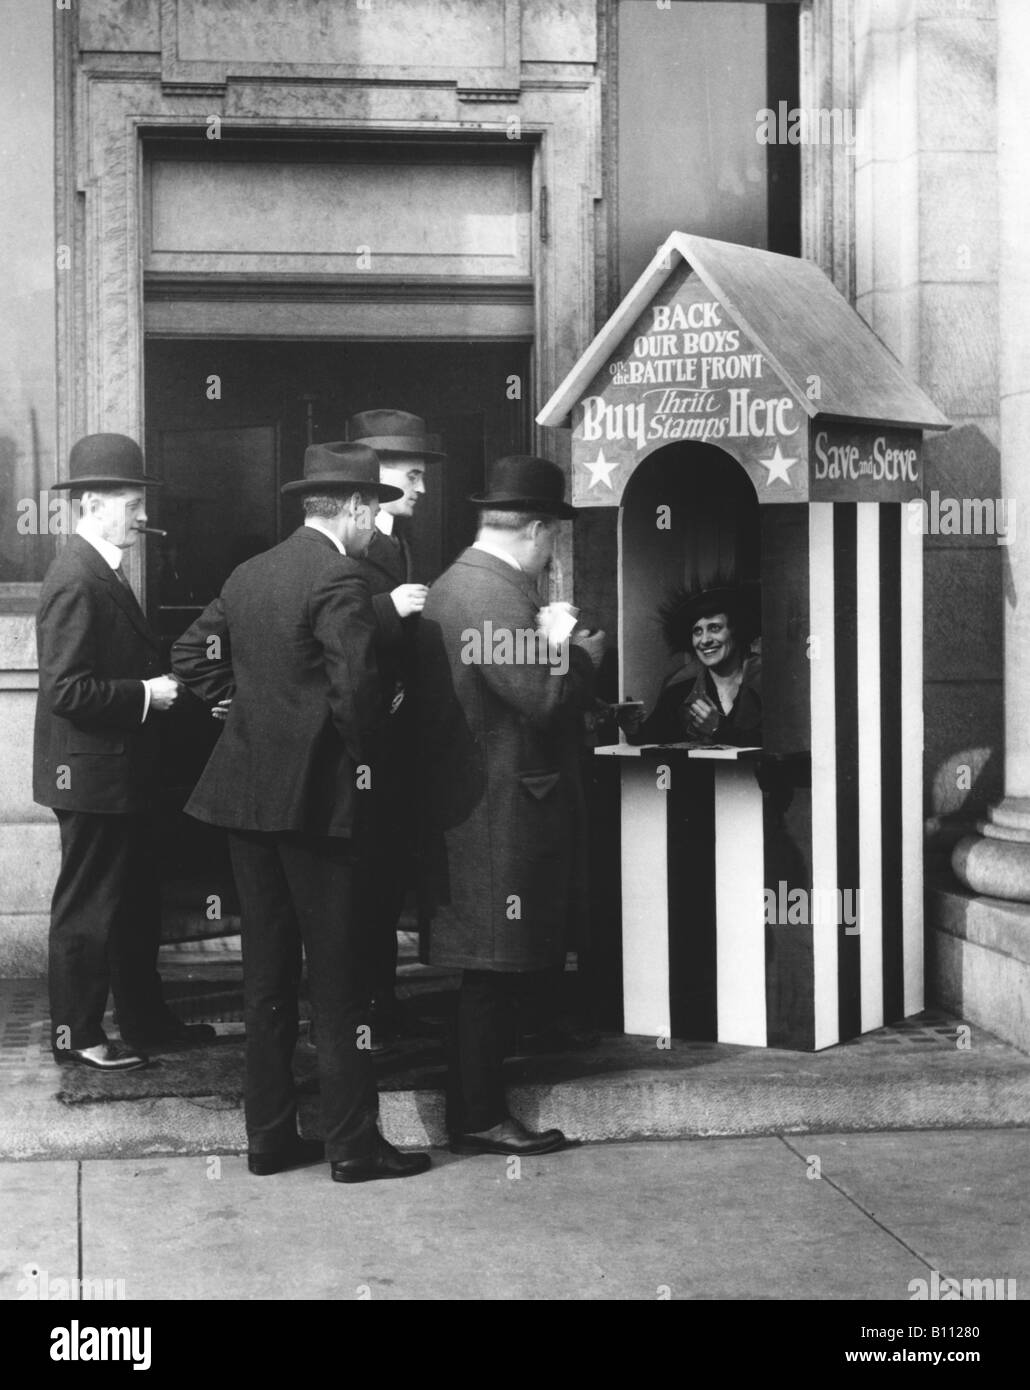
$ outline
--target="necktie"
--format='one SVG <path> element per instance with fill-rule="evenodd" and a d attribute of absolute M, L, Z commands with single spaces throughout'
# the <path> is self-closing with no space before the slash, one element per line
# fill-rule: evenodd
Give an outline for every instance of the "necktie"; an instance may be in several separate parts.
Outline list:
<path fill-rule="evenodd" d="M 126 590 L 137 612 L 142 615 L 142 610 L 135 595 L 130 582 L 119 565 L 113 571 L 117 579 Z"/>

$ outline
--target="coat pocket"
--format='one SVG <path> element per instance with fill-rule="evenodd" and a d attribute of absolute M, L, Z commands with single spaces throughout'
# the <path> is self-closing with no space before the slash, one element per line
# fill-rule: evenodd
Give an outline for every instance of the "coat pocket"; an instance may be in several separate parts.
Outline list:
<path fill-rule="evenodd" d="M 517 774 L 519 782 L 537 802 L 544 800 L 557 785 L 561 775 L 559 771 L 533 771 Z"/>
<path fill-rule="evenodd" d="M 69 753 L 97 755 L 114 755 L 123 754 L 125 750 L 125 739 L 123 734 L 116 730 L 86 730 L 71 726 L 68 739 Z"/>

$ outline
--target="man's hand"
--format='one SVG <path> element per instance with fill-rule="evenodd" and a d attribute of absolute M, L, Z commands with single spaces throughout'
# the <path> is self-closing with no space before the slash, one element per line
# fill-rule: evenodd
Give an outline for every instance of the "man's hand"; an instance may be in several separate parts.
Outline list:
<path fill-rule="evenodd" d="M 697 732 L 711 736 L 717 731 L 722 716 L 711 701 L 704 697 L 697 697 L 684 711 L 688 726 Z"/>
<path fill-rule="evenodd" d="M 232 700 L 231 698 L 227 698 L 218 702 L 211 710 L 211 714 L 212 718 L 219 722 L 223 722 L 227 719 Z"/>
<path fill-rule="evenodd" d="M 605 632 L 599 629 L 589 635 L 585 629 L 578 629 L 571 638 L 572 644 L 583 649 L 589 657 L 595 669 L 599 668 L 604 652 Z"/>
<path fill-rule="evenodd" d="M 428 586 L 421 584 L 408 583 L 400 585 L 391 592 L 390 596 L 400 617 L 405 617 L 423 610 L 428 594 Z"/>
<path fill-rule="evenodd" d="M 169 674 L 143 681 L 150 692 L 150 708 L 161 712 L 169 710 L 177 699 L 179 691 L 179 682 Z"/>

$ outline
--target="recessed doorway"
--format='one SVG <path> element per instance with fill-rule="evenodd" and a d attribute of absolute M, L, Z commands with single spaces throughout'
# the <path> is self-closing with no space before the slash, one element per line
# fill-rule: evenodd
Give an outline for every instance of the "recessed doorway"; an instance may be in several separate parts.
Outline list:
<path fill-rule="evenodd" d="M 151 502 L 153 523 L 169 532 L 165 541 L 149 540 L 146 567 L 148 612 L 168 648 L 219 592 L 229 574 L 241 561 L 276 544 L 303 521 L 299 502 L 279 494 L 282 483 L 301 476 L 307 443 L 344 439 L 349 416 L 364 410 L 395 407 L 424 417 L 447 459 L 430 467 L 426 488 L 408 532 L 417 580 L 430 583 L 475 536 L 476 512 L 466 499 L 483 488 L 485 463 L 504 454 L 526 451 L 530 433 L 531 348 L 529 342 L 344 342 L 272 340 L 158 339 L 147 342 L 145 357 L 146 449 L 148 468 L 165 482 Z M 219 729 L 200 702 L 187 696 L 164 726 L 162 848 L 166 939 L 217 935 L 238 929 L 223 834 L 190 819 L 181 810 L 210 753 Z"/>

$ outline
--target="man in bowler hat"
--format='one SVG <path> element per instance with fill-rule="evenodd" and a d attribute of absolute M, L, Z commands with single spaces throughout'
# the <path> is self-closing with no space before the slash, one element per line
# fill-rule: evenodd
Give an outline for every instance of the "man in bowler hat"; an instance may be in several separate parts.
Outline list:
<path fill-rule="evenodd" d="M 75 533 L 50 567 L 42 587 L 37 617 L 39 680 L 34 739 L 34 800 L 55 810 L 61 831 L 61 865 L 52 903 L 49 949 L 49 986 L 54 1060 L 118 1073 L 146 1066 L 145 1047 L 209 1041 L 215 1034 L 209 1025 L 185 1025 L 166 1007 L 157 968 L 160 928 L 159 876 L 154 859 L 150 810 L 157 769 L 159 720 L 175 703 L 178 683 L 160 670 L 160 640 L 150 627 L 121 568 L 122 558 L 146 528 L 145 489 L 160 485 L 145 473 L 141 449 L 131 438 L 116 433 L 83 437 L 70 452 L 69 477 L 52 484 L 79 497 L 80 519 Z M 106 1038 L 103 1022 L 109 988 L 113 994 L 122 1042 Z"/>
<path fill-rule="evenodd" d="M 371 591 L 378 632 L 376 654 L 384 684 L 391 698 L 390 716 L 367 740 L 365 752 L 371 779 L 363 809 L 360 849 L 355 865 L 354 903 L 358 919 L 367 929 L 373 1051 L 388 1045 L 405 1028 L 396 996 L 397 928 L 406 892 L 414 880 L 417 734 L 417 682 L 415 634 L 429 588 L 414 581 L 411 551 L 403 529 L 425 491 L 426 468 L 444 459 L 421 418 L 403 411 L 382 409 L 358 413 L 348 422 L 348 438 L 374 450 L 379 459 L 381 483 L 400 489 L 401 495 L 383 503 L 376 515 L 374 533 L 360 562 Z"/>
<path fill-rule="evenodd" d="M 397 497 L 398 490 L 380 484 L 376 453 L 356 443 L 310 445 L 305 454 L 304 477 L 281 488 L 302 498 L 305 522 L 281 544 L 234 569 L 220 595 L 173 647 L 173 669 L 184 683 L 215 708 L 231 701 L 222 732 L 185 810 L 199 820 L 226 828 L 241 908 L 246 1032 L 245 1110 L 250 1172 L 263 1176 L 328 1157 L 333 1180 L 347 1183 L 412 1176 L 430 1167 L 428 1155 L 399 1153 L 378 1131 L 378 1099 L 367 1041 L 367 1006 L 361 933 L 351 908 L 351 841 L 362 795 L 365 738 L 383 716 L 385 703 L 374 654 L 375 622 L 368 589 L 356 558 L 367 548 L 379 503 Z M 300 1139 L 291 1062 L 298 1034 L 298 995 L 303 947 L 315 1022 L 324 1144 Z"/>
<path fill-rule="evenodd" d="M 493 464 L 486 493 L 470 499 L 481 509 L 477 541 L 432 585 L 420 625 L 419 644 L 427 806 L 431 843 L 436 833 L 439 898 L 430 935 L 430 961 L 462 972 L 452 1082 L 451 1148 L 460 1153 L 534 1154 L 554 1151 L 566 1142 L 559 1129 L 534 1134 L 509 1114 L 502 1073 L 516 997 L 543 989 L 547 975 L 564 964 L 567 920 L 582 887 L 584 817 L 578 765 L 582 712 L 589 706 L 604 634 L 575 633 L 568 648 L 560 647 L 549 622 L 555 609 L 541 610 L 537 582 L 551 560 L 560 520 L 576 514 L 564 501 L 564 477 L 555 463 L 533 456 L 510 456 Z M 534 641 L 538 632 L 554 641 Z"/>

